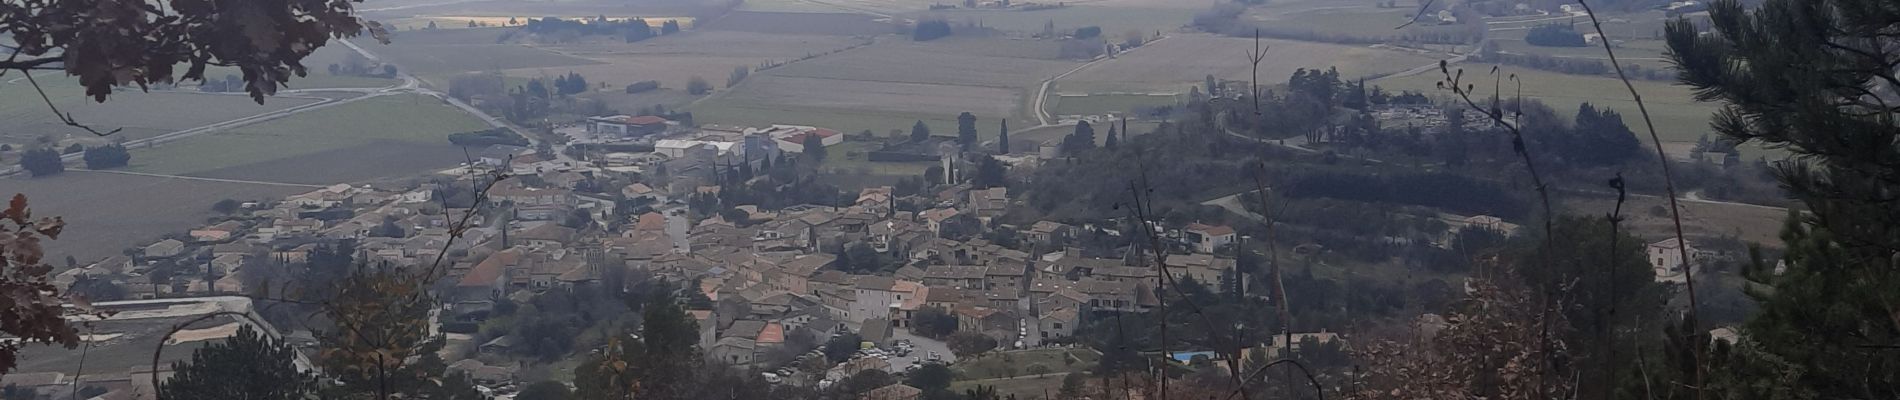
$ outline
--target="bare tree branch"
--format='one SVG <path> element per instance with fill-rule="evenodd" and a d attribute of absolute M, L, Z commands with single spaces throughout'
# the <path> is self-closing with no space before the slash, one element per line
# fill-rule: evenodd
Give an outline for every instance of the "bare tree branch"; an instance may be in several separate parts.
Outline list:
<path fill-rule="evenodd" d="M 1666 192 L 1670 204 L 1671 218 L 1679 256 L 1686 263 L 1692 262 L 1688 252 L 1688 245 L 1683 232 L 1680 208 L 1668 158 L 1646 105 L 1640 94 L 1629 80 L 1611 46 L 1609 37 L 1605 34 L 1600 21 L 1586 0 L 1577 0 L 1588 15 L 1611 65 L 1637 105 L 1657 153 L 1664 180 Z M 1699 306 L 1694 280 L 1694 265 L 1690 264 L 1684 273 L 1684 281 L 1689 302 L 1686 315 L 1692 328 L 1700 329 L 1697 314 Z M 1704 346 L 1698 345 L 1691 348 L 1695 361 L 1694 387 L 1696 388 L 1694 398 L 1698 400 L 1703 399 L 1704 373 Z"/>

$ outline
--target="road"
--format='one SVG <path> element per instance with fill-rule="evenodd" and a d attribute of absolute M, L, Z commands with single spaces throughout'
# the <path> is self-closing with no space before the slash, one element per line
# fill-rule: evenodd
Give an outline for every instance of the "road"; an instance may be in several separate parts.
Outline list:
<path fill-rule="evenodd" d="M 214 182 L 248 184 L 305 188 L 324 188 L 324 185 L 299 184 L 291 183 L 257 181 L 213 178 L 144 173 L 116 170 L 94 170 L 79 168 L 75 168 L 70 171 L 76 171 L 141 176 Z"/>
<path fill-rule="evenodd" d="M 1056 81 L 1089 67 L 1116 58 L 1112 56 L 1104 56 L 1085 63 L 1063 73 L 1042 81 L 1034 99 L 1034 107 L 1039 125 L 1018 130 L 1010 133 L 1020 133 L 1038 129 L 1057 126 L 1062 124 L 1049 122 L 1053 117 L 1047 108 L 1046 100 L 1048 96 L 1048 91 L 1055 85 Z M 1130 52 L 1137 51 L 1151 44 L 1170 38 L 1169 36 L 1162 36 L 1150 41 L 1142 46 L 1124 51 L 1119 55 L 1124 55 Z"/>

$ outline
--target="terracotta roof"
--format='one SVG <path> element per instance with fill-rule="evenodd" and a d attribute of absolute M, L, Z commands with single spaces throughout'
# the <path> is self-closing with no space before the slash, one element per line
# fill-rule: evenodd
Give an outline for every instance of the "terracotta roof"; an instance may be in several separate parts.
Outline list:
<path fill-rule="evenodd" d="M 519 260 L 521 253 L 513 248 L 492 254 L 474 267 L 459 281 L 458 286 L 463 287 L 482 287 L 493 286 L 498 279 L 503 275 L 506 266 L 515 264 Z"/>
<path fill-rule="evenodd" d="M 783 343 L 785 339 L 784 334 L 784 329 L 782 325 L 776 322 L 767 322 L 757 335 L 755 340 L 759 343 Z"/>
<path fill-rule="evenodd" d="M 659 213 L 655 212 L 649 212 L 641 215 L 636 223 L 634 231 L 663 231 L 665 227 L 666 223 L 665 217 Z"/>

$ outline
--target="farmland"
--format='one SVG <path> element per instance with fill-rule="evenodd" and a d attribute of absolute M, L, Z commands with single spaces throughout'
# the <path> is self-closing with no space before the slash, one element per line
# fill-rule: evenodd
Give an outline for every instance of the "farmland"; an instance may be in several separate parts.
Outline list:
<path fill-rule="evenodd" d="M 730 101 L 753 104 L 796 104 L 807 107 L 875 110 L 884 111 L 955 115 L 960 112 L 971 112 L 983 116 L 1011 115 L 1021 97 L 1017 91 L 1002 88 L 891 82 L 858 81 L 816 78 L 767 76 L 758 78 L 734 92 L 731 97 L 744 99 Z"/>
<path fill-rule="evenodd" d="M 84 171 L 70 171 L 56 176 L 30 179 L 17 176 L 0 180 L 8 195 L 17 192 L 27 196 L 36 216 L 62 216 L 69 225 L 59 240 L 44 241 L 51 259 L 57 260 L 69 255 L 85 262 L 119 254 L 122 249 L 144 244 L 165 233 L 181 233 L 214 215 L 209 206 L 222 199 L 256 199 L 275 198 L 311 190 L 293 187 L 217 182 Z"/>
<path fill-rule="evenodd" d="M 422 31 L 405 31 L 396 36 L 390 45 L 382 45 L 365 41 L 359 45 L 398 64 L 412 74 L 422 76 L 458 73 L 462 72 L 589 65 L 600 62 L 570 56 L 529 46 L 495 43 L 497 37 L 510 28 L 480 28 L 472 29 Z"/>
<path fill-rule="evenodd" d="M 506 71 L 511 76 L 534 77 L 572 72 L 579 73 L 591 82 L 605 82 L 612 86 L 621 86 L 638 81 L 657 80 L 666 88 L 684 88 L 692 77 L 699 76 L 716 85 L 723 85 L 729 72 L 736 67 L 756 67 L 767 62 L 784 62 L 843 49 L 863 42 L 849 37 L 809 35 L 777 35 L 730 31 L 697 31 L 656 38 L 634 43 L 615 42 L 550 46 L 545 49 L 571 56 L 593 60 L 601 63 L 589 65 L 517 69 Z"/>
<path fill-rule="evenodd" d="M 1075 63 L 1045 59 L 966 53 L 971 47 L 962 43 L 950 43 L 940 46 L 932 42 L 912 42 L 900 39 L 884 41 L 875 45 L 803 62 L 795 63 L 770 70 L 770 75 L 854 80 L 1013 88 L 1032 87 L 1042 80 L 1072 68 Z M 1001 39 L 987 39 L 998 42 L 1011 42 Z"/>
<path fill-rule="evenodd" d="M 1051 114 L 1059 116 L 1064 115 L 1097 115 L 1107 113 L 1124 113 L 1142 107 L 1151 107 L 1173 105 L 1179 102 L 1178 96 L 1173 94 L 1091 94 L 1087 95 L 1060 95 L 1052 97 L 1053 104 Z M 1057 94 L 1061 92 L 1059 85 Z"/>
<path fill-rule="evenodd" d="M 1227 80 L 1247 80 L 1251 67 L 1241 53 L 1253 46 L 1252 39 L 1235 38 L 1196 34 L 1181 34 L 1140 47 L 1120 56 L 1088 67 L 1059 81 L 1062 92 L 1079 94 L 1124 91 L 1179 91 L 1187 85 L 1200 82 L 1208 75 Z M 1280 40 L 1262 40 L 1264 45 L 1271 46 L 1259 73 L 1262 83 L 1283 82 L 1298 69 L 1338 67 L 1342 77 L 1350 78 L 1390 73 L 1436 62 L 1435 58 L 1421 54 L 1365 47 Z"/>
<path fill-rule="evenodd" d="M 131 169 L 139 172 L 298 183 L 327 183 L 362 180 L 391 175 L 421 173 L 433 168 L 451 166 L 461 159 L 461 150 L 446 143 L 447 134 L 488 128 L 481 121 L 435 99 L 415 94 L 375 98 L 308 112 L 265 123 L 194 137 L 153 148 L 135 148 Z"/>
<path fill-rule="evenodd" d="M 739 11 L 730 13 L 705 25 L 703 30 L 751 32 L 756 33 L 781 34 L 832 35 L 848 36 L 889 34 L 895 32 L 894 27 L 871 16 L 851 13 L 841 13 L 834 9 L 822 13 L 802 12 L 769 12 Z"/>
<path fill-rule="evenodd" d="M 1190 22 L 1194 13 L 1207 6 L 1199 3 L 1196 8 L 1113 7 L 1089 4 L 1052 9 L 1027 11 L 1023 10 L 947 10 L 925 11 L 912 14 L 916 18 L 940 18 L 956 23 L 967 23 L 1019 34 L 1033 34 L 1042 32 L 1046 24 L 1053 23 L 1057 32 L 1071 32 L 1077 28 L 1088 26 L 1097 26 L 1113 40 L 1119 40 L 1126 31 L 1137 31 L 1150 36 L 1159 31 L 1174 31 Z"/>
<path fill-rule="evenodd" d="M 908 129 L 915 120 L 925 120 L 935 132 L 954 132 L 954 115 L 968 111 L 989 122 L 1006 115 L 1020 125 L 1030 122 L 1020 118 L 1025 99 L 1043 79 L 1073 68 L 1073 62 L 1031 57 L 1042 44 L 1000 39 L 963 39 L 921 43 L 898 39 L 781 66 L 753 75 L 745 83 L 691 108 L 698 120 L 746 124 L 793 123 L 827 126 L 850 133 L 867 129 L 881 133 L 894 129 Z M 994 136 L 994 129 L 980 129 L 984 137 Z"/>
<path fill-rule="evenodd" d="M 1620 112 L 1626 124 L 1639 133 L 1638 137 L 1645 141 L 1649 140 L 1636 106 L 1620 81 L 1613 77 L 1572 75 L 1507 67 L 1508 73 L 1516 74 L 1523 83 L 1523 96 L 1541 101 L 1567 118 L 1574 115 L 1580 103 L 1589 102 L 1599 107 L 1607 107 Z M 1661 81 L 1634 81 L 1638 91 L 1643 94 L 1660 136 L 1666 142 L 1694 142 L 1703 134 L 1709 132 L 1708 121 L 1717 108 L 1713 105 L 1694 101 L 1688 88 Z M 1388 90 L 1406 90 L 1441 93 L 1436 87 L 1442 76 L 1435 71 L 1411 76 L 1389 78 L 1371 82 Z M 1463 67 L 1472 72 L 1487 72 L 1491 66 L 1484 64 L 1471 64 Z M 1491 89 L 1480 84 L 1479 91 L 1486 91 Z"/>
<path fill-rule="evenodd" d="M 116 91 L 104 104 L 83 96 L 83 90 L 69 80 L 61 77 L 39 78 L 61 112 L 71 113 L 74 119 L 100 130 L 123 129 L 113 138 L 137 139 L 312 103 L 318 99 L 286 96 L 269 98 L 262 106 L 243 95 L 169 91 L 141 92 L 137 90 Z M 105 141 L 81 129 L 67 126 L 38 99 L 31 86 L 23 82 L 16 84 L 0 84 L 0 98 L 10 99 L 0 103 L 0 143 L 24 144 L 44 135 L 59 139 L 71 138 L 97 142 Z"/>

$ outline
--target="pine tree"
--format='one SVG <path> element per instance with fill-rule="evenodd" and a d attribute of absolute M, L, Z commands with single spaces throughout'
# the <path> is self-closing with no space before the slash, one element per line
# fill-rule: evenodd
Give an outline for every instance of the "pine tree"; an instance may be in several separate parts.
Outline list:
<path fill-rule="evenodd" d="M 922 121 L 918 119 L 911 129 L 911 141 L 920 143 L 929 140 L 930 134 L 929 127 Z"/>
<path fill-rule="evenodd" d="M 1104 141 L 1104 148 L 1113 149 L 1118 146 L 1118 133 L 1115 126 L 1111 125 Z"/>
<path fill-rule="evenodd" d="M 977 141 L 976 117 L 972 114 L 968 112 L 963 112 L 957 117 L 958 125 L 958 140 L 960 147 L 963 151 L 968 151 L 974 146 Z"/>
<path fill-rule="evenodd" d="M 211 343 L 193 352 L 191 362 L 176 362 L 172 365 L 173 375 L 158 388 L 160 397 L 171 399 L 222 399 L 291 400 L 304 398 L 317 387 L 317 379 L 315 375 L 299 371 L 293 363 L 297 351 L 287 343 L 262 336 L 248 324 L 240 326 L 235 336 L 221 342 Z"/>
<path fill-rule="evenodd" d="M 1009 131 L 1007 121 L 1007 117 L 1002 119 L 1000 119 L 1001 125 L 998 141 L 998 154 L 1010 154 Z"/>
<path fill-rule="evenodd" d="M 1076 125 L 1073 133 L 1066 137 L 1063 142 L 1064 152 L 1077 152 L 1095 147 L 1095 135 L 1092 126 L 1086 121 L 1081 121 Z"/>
<path fill-rule="evenodd" d="M 816 134 L 807 135 L 802 144 L 804 153 L 807 157 L 816 162 L 822 162 L 827 156 L 827 150 L 822 142 L 822 138 Z"/>
<path fill-rule="evenodd" d="M 1811 214 L 1791 214 L 1784 234 L 1786 271 L 1778 274 L 1760 265 L 1749 272 L 1749 279 L 1772 286 L 1773 292 L 1755 292 L 1761 310 L 1743 327 L 1744 344 L 1736 346 L 1738 356 L 1722 369 L 1710 364 L 1710 389 L 1748 394 L 1781 377 L 1793 377 L 1795 395 L 1816 398 L 1900 398 L 1900 316 L 1900 274 L 1894 273 L 1900 242 L 1900 206 L 1894 205 L 1894 193 L 1900 193 L 1900 144 L 1900 110 L 1889 105 L 1890 93 L 1900 88 L 1893 66 L 1900 65 L 1900 53 L 1893 52 L 1893 32 L 1900 29 L 1900 9 L 1891 0 L 1768 0 L 1752 11 L 1733 1 L 1716 1 L 1709 10 L 1715 33 L 1704 36 L 1689 20 L 1672 21 L 1666 30 L 1670 58 L 1679 67 L 1681 83 L 1696 89 L 1698 99 L 1725 103 L 1712 125 L 1724 138 L 1737 143 L 1755 142 L 1785 149 L 1796 156 L 1780 163 L 1774 171 L 1790 196 L 1803 202 Z"/>

